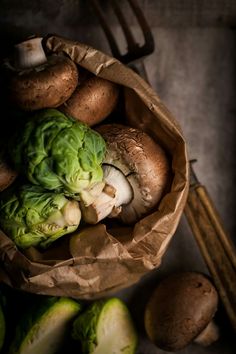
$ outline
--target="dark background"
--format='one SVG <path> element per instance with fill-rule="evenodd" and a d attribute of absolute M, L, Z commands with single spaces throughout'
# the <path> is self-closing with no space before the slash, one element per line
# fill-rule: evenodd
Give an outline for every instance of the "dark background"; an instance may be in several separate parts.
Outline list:
<path fill-rule="evenodd" d="M 196 158 L 195 170 L 199 179 L 207 188 L 221 216 L 225 228 L 233 242 L 236 243 L 236 200 L 235 195 L 236 171 L 235 166 L 236 162 L 235 126 L 236 104 L 235 95 L 236 91 L 235 72 L 236 43 L 235 39 L 236 1 L 190 0 L 181 1 L 167 0 L 138 0 L 152 30 L 155 40 L 155 52 L 144 60 L 150 83 L 169 109 L 176 117 L 182 128 L 187 141 L 190 158 Z M 109 46 L 92 9 L 89 1 L 75 0 L 20 1 L 14 0 L 0 0 L 0 9 L 1 58 L 4 58 L 12 49 L 13 44 L 33 34 L 44 36 L 49 33 L 53 33 L 89 44 L 109 54 Z M 172 272 L 180 270 L 193 270 L 209 274 L 184 216 L 183 216 L 160 268 L 147 275 L 142 281 L 128 289 L 122 291 L 116 294 L 126 300 L 136 321 L 140 335 L 139 354 L 158 354 L 164 352 L 150 343 L 144 332 L 142 319 L 144 306 L 152 290 L 161 278 Z M 218 319 L 222 332 L 221 340 L 207 349 L 192 345 L 179 352 L 192 354 L 217 353 L 226 354 L 235 353 L 233 334 L 223 310 L 220 305 Z M 108 1 L 101 1 L 108 21 L 121 45 L 122 50 L 126 50 L 125 42 L 117 22 Z M 134 34 L 141 43 L 141 32 L 125 0 L 119 2 L 124 10 Z"/>

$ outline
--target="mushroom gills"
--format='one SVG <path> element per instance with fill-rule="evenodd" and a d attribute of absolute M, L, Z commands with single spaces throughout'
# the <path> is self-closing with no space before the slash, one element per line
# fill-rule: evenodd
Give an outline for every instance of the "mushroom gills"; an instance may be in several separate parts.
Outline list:
<path fill-rule="evenodd" d="M 123 172 L 117 168 L 112 165 L 108 164 L 104 164 L 103 167 L 105 186 L 103 190 L 99 196 L 95 199 L 93 203 L 87 206 L 81 201 L 81 206 L 82 216 L 85 222 L 92 224 L 95 224 L 107 217 L 116 217 L 121 212 L 122 206 L 128 204 L 133 198 L 133 190 L 129 182 Z"/>

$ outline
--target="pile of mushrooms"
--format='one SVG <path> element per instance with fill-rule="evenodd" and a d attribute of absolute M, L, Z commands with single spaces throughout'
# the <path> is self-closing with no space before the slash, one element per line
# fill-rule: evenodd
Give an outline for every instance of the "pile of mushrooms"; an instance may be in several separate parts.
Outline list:
<path fill-rule="evenodd" d="M 82 69 L 79 70 L 75 63 L 68 56 L 54 54 L 46 55 L 42 43 L 43 38 L 39 37 L 34 37 L 15 45 L 13 59 L 6 59 L 6 65 L 9 74 L 8 83 L 8 88 L 10 100 L 20 108 L 27 111 L 31 111 L 46 108 L 57 108 L 66 114 L 91 126 L 100 122 L 108 116 L 113 111 L 117 104 L 119 93 L 118 85 L 107 80 L 89 74 L 88 72 L 84 75 Z"/>
<path fill-rule="evenodd" d="M 43 45 L 43 38 L 39 37 L 32 37 L 14 46 L 13 56 L 5 59 L 5 71 L 7 87 L 7 95 L 10 101 L 15 107 L 25 111 L 33 111 L 45 108 L 57 108 L 68 115 L 91 126 L 100 122 L 108 116 L 116 107 L 119 95 L 119 88 L 116 84 L 104 79 L 95 76 L 79 67 L 68 57 L 63 54 L 58 55 L 54 54 L 46 55 Z M 2 157 L 0 163 L 0 192 L 8 187 L 15 179 L 17 174 Z"/>
<path fill-rule="evenodd" d="M 170 174 L 169 162 L 165 152 L 152 138 L 142 131 L 117 124 L 107 124 L 98 126 L 97 130 L 105 139 L 107 146 L 107 154 L 103 163 L 104 181 L 84 193 L 81 199 L 81 207 L 83 220 L 90 224 L 95 224 L 107 217 L 117 217 L 125 223 L 130 224 L 135 222 L 155 207 L 163 195 L 169 180 Z M 111 114 L 116 107 L 119 95 L 119 87 L 115 83 L 99 78 L 80 68 L 70 59 L 65 55 L 51 54 L 47 56 L 42 46 L 42 38 L 35 37 L 15 45 L 14 58 L 7 60 L 9 97 L 16 106 L 26 111 L 32 111 L 44 108 L 57 108 L 66 114 L 91 126 L 99 123 Z"/>
<path fill-rule="evenodd" d="M 183 272 L 173 274 L 161 281 L 152 294 L 146 306 L 145 315 L 145 328 L 149 338 L 160 348 L 169 351 L 176 351 L 184 348 L 192 342 L 207 346 L 216 341 L 219 337 L 219 329 L 213 320 L 218 304 L 218 295 L 216 290 L 212 283 L 205 275 L 195 272 Z"/>

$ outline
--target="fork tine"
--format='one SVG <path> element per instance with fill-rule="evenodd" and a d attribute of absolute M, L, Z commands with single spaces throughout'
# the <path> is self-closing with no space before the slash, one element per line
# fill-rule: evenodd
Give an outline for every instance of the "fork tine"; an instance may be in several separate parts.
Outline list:
<path fill-rule="evenodd" d="M 136 17 L 138 22 L 140 25 L 142 29 L 145 41 L 144 47 L 147 52 L 146 54 L 149 54 L 153 52 L 155 47 L 154 40 L 152 33 L 144 15 L 141 9 L 134 0 L 128 0 L 129 3 Z"/>
<path fill-rule="evenodd" d="M 139 47 L 138 43 L 136 42 L 128 24 L 125 17 L 118 4 L 116 0 L 111 1 L 111 5 L 119 21 L 125 37 L 127 41 L 128 46 L 128 50 L 131 51 L 135 50 L 138 46 Z"/>
<path fill-rule="evenodd" d="M 115 38 L 113 35 L 112 31 L 109 26 L 107 22 L 106 18 L 103 11 L 100 6 L 99 1 L 95 0 L 91 0 L 94 10 L 95 11 L 98 18 L 109 43 L 112 53 L 116 58 L 120 59 L 122 56 L 119 49 Z"/>
<path fill-rule="evenodd" d="M 143 46 L 136 42 L 132 33 L 129 27 L 129 25 L 119 5 L 118 4 L 117 0 L 112 0 L 111 5 L 116 16 L 120 24 L 127 43 L 127 51 L 125 54 L 121 54 L 116 40 L 109 25 L 108 24 L 107 19 L 101 6 L 98 0 L 91 0 L 92 5 L 103 29 L 109 43 L 113 56 L 121 61 L 126 64 L 143 57 L 144 55 L 151 54 L 154 50 L 154 39 L 152 33 L 148 24 L 143 14 L 141 8 L 137 4 L 135 0 L 127 0 L 139 24 L 143 34 L 144 40 Z"/>

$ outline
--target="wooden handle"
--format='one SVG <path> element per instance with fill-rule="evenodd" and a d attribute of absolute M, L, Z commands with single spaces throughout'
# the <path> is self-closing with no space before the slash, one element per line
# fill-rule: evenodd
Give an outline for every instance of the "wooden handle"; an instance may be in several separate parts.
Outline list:
<path fill-rule="evenodd" d="M 222 223 L 218 214 L 204 186 L 197 183 L 190 187 L 190 189 L 187 202 L 185 208 L 185 214 L 194 235 L 199 246 L 200 250 L 207 265 L 226 311 L 234 329 L 236 332 L 236 254 L 234 246 L 232 242 L 224 230 Z"/>

